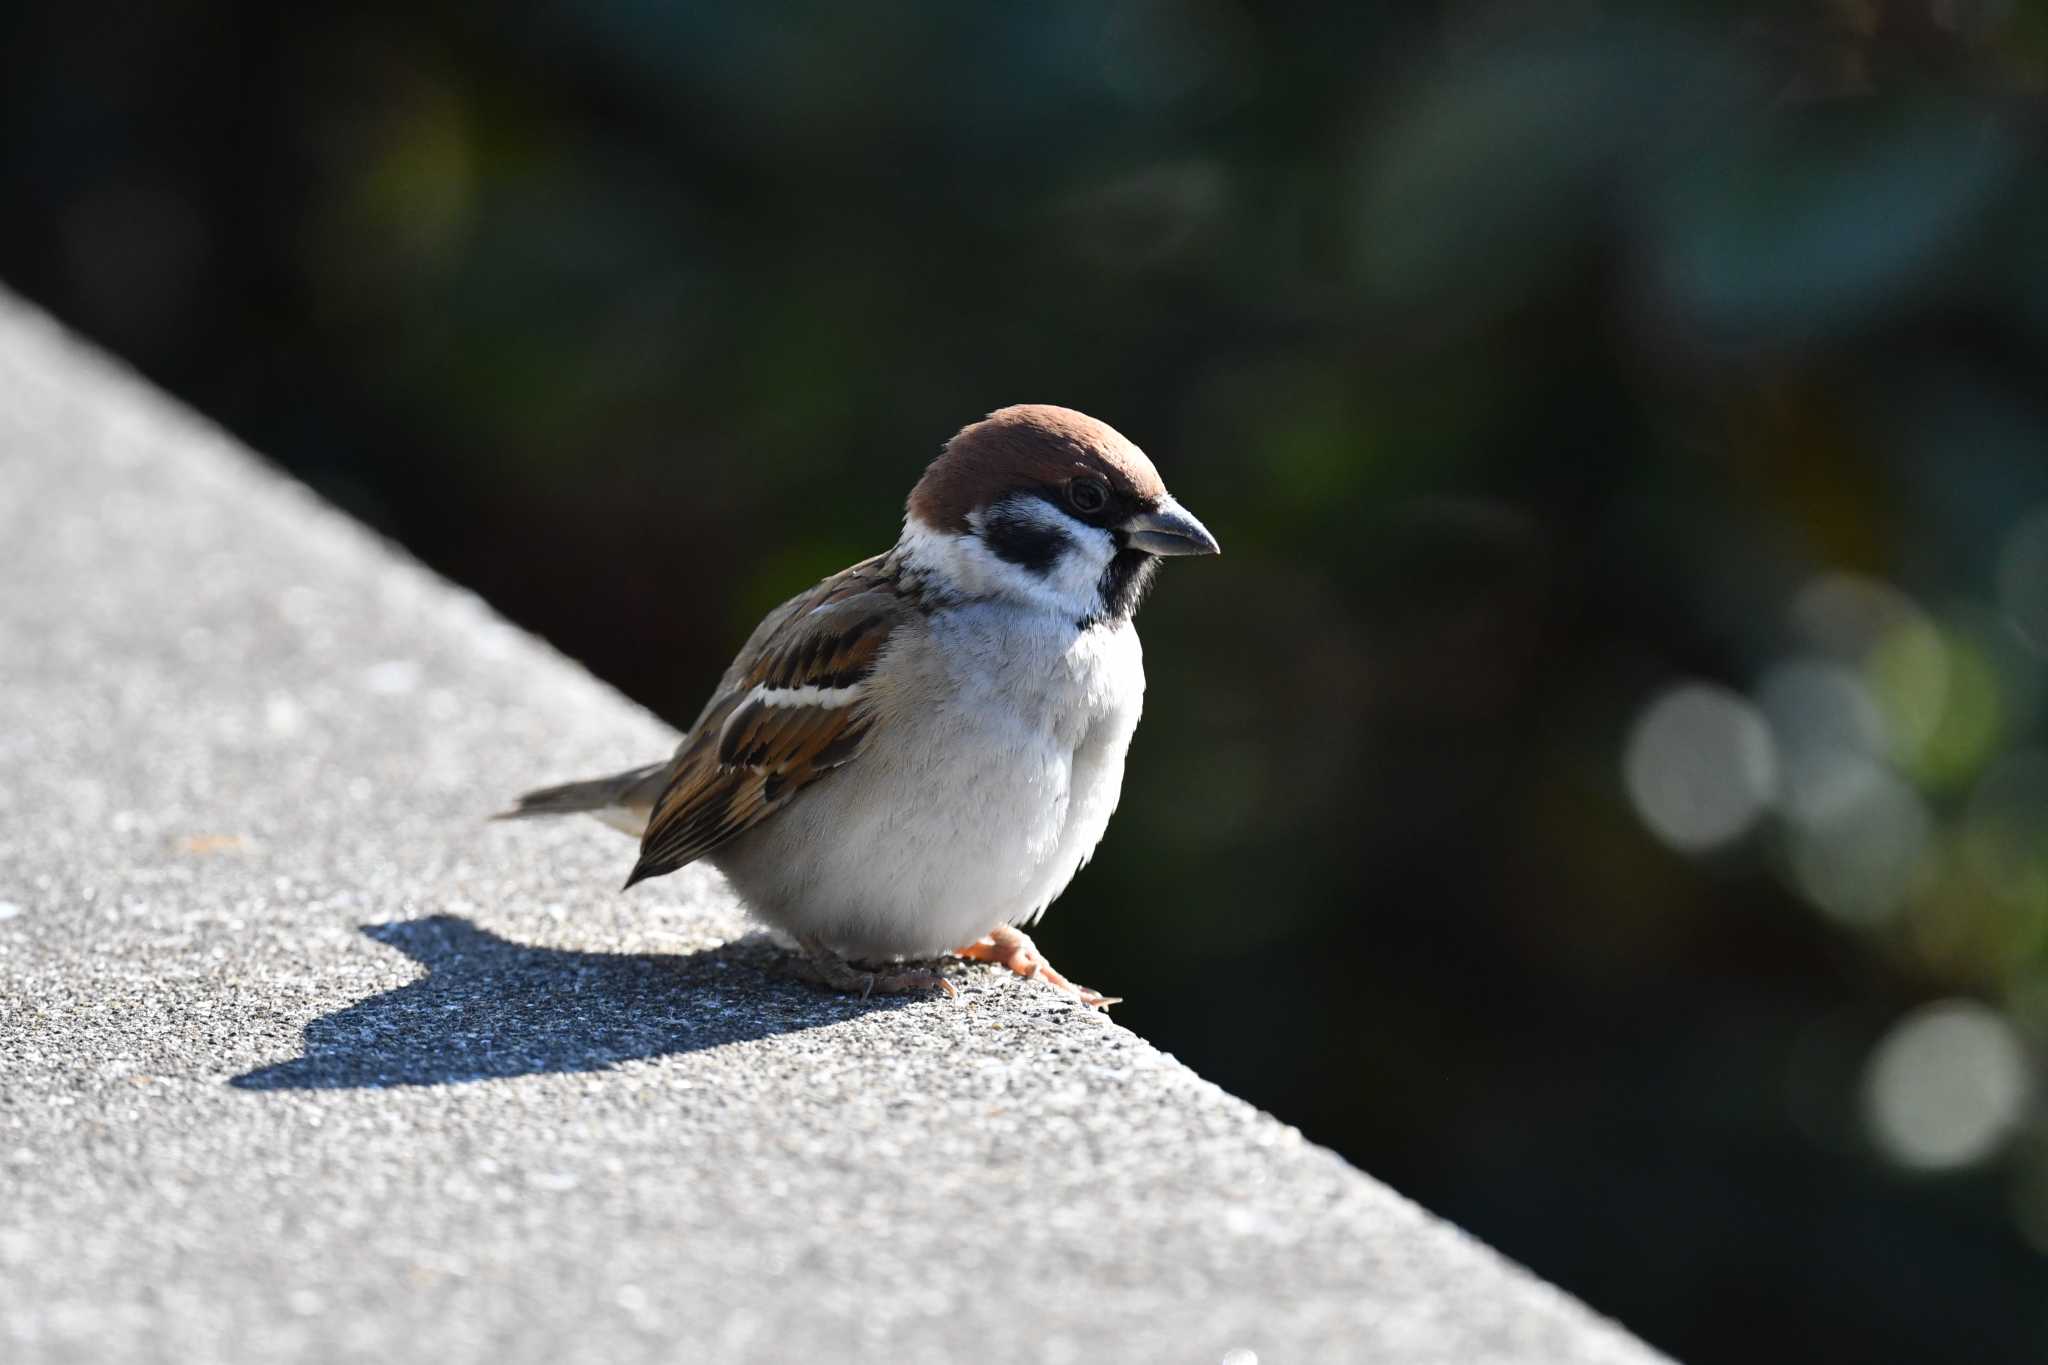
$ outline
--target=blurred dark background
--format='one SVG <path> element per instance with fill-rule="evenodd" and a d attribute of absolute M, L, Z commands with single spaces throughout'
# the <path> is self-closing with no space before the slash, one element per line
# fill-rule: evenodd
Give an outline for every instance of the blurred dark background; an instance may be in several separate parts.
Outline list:
<path fill-rule="evenodd" d="M 1129 997 L 1119 1020 L 1690 1361 L 2048 1359 L 2048 1134 L 2037 1086 L 2048 1033 L 2048 365 L 2048 177 L 2042 174 L 2048 6 L 2028 0 L 1784 0 L 1768 5 L 1269 5 L 1193 0 L 1025 5 L 296 5 L 72 2 L 5 11 L 0 277 L 672 721 L 686 721 L 758 613 L 819 575 L 891 542 L 909 482 L 955 427 L 1002 403 L 1058 401 L 1101 415 L 1142 444 L 1228 549 L 1222 561 L 1170 566 L 1143 619 L 1153 691 L 1112 835 L 1040 936 L 1068 972 Z"/>

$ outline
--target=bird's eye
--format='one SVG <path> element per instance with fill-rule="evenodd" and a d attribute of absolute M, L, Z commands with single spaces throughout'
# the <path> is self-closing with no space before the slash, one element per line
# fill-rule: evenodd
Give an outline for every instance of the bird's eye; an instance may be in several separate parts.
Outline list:
<path fill-rule="evenodd" d="M 1085 515 L 1091 515 L 1099 512 L 1106 506 L 1108 499 L 1107 489 L 1099 482 L 1091 479 L 1075 479 L 1068 485 L 1067 494 L 1070 503 L 1075 510 Z"/>

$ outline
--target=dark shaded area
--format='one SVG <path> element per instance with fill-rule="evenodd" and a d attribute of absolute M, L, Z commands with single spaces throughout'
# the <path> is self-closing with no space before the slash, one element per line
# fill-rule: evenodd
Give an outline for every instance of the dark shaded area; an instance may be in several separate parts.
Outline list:
<path fill-rule="evenodd" d="M 2035 1360 L 2048 1353 L 2048 1137 L 2037 1101 L 2048 1020 L 2048 364 L 2048 182 L 2042 175 L 2048 17 L 2037 3 L 1528 6 L 1152 3 L 841 7 L 247 5 L 195 1 L 135 9 L 87 3 L 13 10 L 0 54 L 0 275 L 639 699 L 683 722 L 764 608 L 894 537 L 903 492 L 946 434 L 1000 403 L 1056 400 L 1092 411 L 1139 440 L 1229 553 L 1167 568 L 1143 616 L 1152 694 L 1111 838 L 1040 935 L 1064 969 L 1129 999 L 1119 1019 L 1687 1359 Z"/>
<path fill-rule="evenodd" d="M 247 1090 L 332 1089 L 448 1084 L 524 1075 L 604 1070 L 624 1062 L 673 1055 L 834 1023 L 875 1010 L 902 1007 L 904 999 L 831 997 L 766 975 L 780 954 L 762 934 L 722 948 L 686 954 L 619 954 L 549 949 L 510 942 L 456 915 L 366 926 L 366 936 L 402 952 L 426 969 L 426 976 L 308 1023 L 302 1056 L 236 1076 L 229 1084 Z"/>

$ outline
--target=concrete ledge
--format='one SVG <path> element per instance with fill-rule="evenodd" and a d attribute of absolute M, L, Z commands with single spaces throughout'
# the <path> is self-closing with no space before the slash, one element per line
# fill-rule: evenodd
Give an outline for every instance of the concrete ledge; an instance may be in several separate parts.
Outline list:
<path fill-rule="evenodd" d="M 628 898 L 616 893 L 627 846 L 593 823 L 486 827 L 479 816 L 532 781 L 646 759 L 672 742 L 663 726 L 341 517 L 23 306 L 0 296 L 0 1233 L 0 1356 L 9 1361 L 1102 1360 L 1476 1362 L 1652 1361 L 1641 1343 L 1108 1021 L 989 971 L 968 976 L 963 1000 L 863 1004 L 818 994 L 762 970 L 771 957 L 713 876 L 690 871 Z"/>

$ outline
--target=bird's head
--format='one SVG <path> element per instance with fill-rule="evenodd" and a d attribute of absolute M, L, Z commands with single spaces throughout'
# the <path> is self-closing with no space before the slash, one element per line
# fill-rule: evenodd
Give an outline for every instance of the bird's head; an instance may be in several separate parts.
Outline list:
<path fill-rule="evenodd" d="M 1127 619 L 1143 597 L 1160 556 L 1219 554 L 1216 538 L 1169 494 L 1155 467 L 1139 448 L 1111 427 L 1074 410 L 1050 405 L 1019 405 L 999 410 L 956 433 L 926 471 L 908 498 L 903 547 L 921 567 L 964 595 L 1007 597 L 1042 606 L 1086 624 Z"/>

